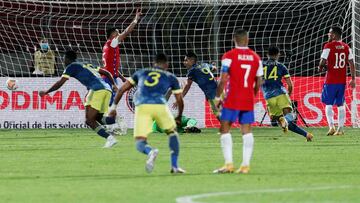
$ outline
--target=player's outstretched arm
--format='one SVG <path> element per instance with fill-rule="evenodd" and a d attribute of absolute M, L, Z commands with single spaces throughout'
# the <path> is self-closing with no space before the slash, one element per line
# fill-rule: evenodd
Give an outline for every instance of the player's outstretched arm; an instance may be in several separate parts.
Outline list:
<path fill-rule="evenodd" d="M 135 18 L 134 19 L 128 27 L 120 34 L 119 35 L 118 37 L 119 41 L 123 41 L 133 30 L 140 19 L 141 14 L 142 16 L 141 9 L 137 9 Z"/>
<path fill-rule="evenodd" d="M 218 67 L 217 69 L 216 62 L 212 61 L 214 62 L 211 62 L 211 72 L 213 72 L 217 71 Z"/>
<path fill-rule="evenodd" d="M 352 60 L 349 60 L 350 69 L 351 77 L 350 84 L 349 82 L 350 87 L 355 88 L 356 84 L 356 70 L 354 60 L 350 59 Z"/>
<path fill-rule="evenodd" d="M 124 76 L 119 70 L 118 72 L 119 78 L 121 79 L 124 84 L 127 80 Z"/>
<path fill-rule="evenodd" d="M 126 91 L 130 90 L 133 86 L 130 82 L 131 81 L 127 81 L 121 86 L 120 90 L 119 88 L 114 99 L 114 101 L 109 110 L 109 116 L 111 117 L 115 117 L 116 115 L 116 110 L 117 106 L 123 95 Z"/>
<path fill-rule="evenodd" d="M 100 68 L 99 71 L 99 73 L 106 76 L 110 81 L 112 85 L 113 90 L 116 91 L 119 89 L 117 87 L 114 79 L 110 72 L 104 69 Z"/>
<path fill-rule="evenodd" d="M 61 87 L 62 87 L 62 85 L 69 79 L 66 77 L 61 77 L 61 79 L 57 81 L 57 82 L 53 84 L 54 85 L 47 90 L 45 91 L 40 91 L 39 94 L 41 97 L 47 94 L 57 90 Z"/>
<path fill-rule="evenodd" d="M 319 64 L 318 71 L 320 72 L 324 70 L 322 69 L 326 69 L 326 59 L 321 58 Z"/>
<path fill-rule="evenodd" d="M 288 95 L 290 96 L 292 94 L 293 88 L 293 83 L 291 79 L 291 77 L 286 77 L 285 80 L 287 84 L 288 90 Z"/>
<path fill-rule="evenodd" d="M 185 96 L 188 92 L 191 87 L 191 86 L 193 82 L 191 79 L 187 79 L 187 82 L 184 87 L 182 93 L 182 97 L 186 97 Z M 175 102 L 172 104 L 172 108 L 175 109 L 177 108 L 177 102 Z"/>
<path fill-rule="evenodd" d="M 168 101 L 172 93 L 172 90 L 169 88 L 165 95 L 166 102 L 167 101 Z"/>
<path fill-rule="evenodd" d="M 221 94 L 223 93 L 225 85 L 227 82 L 229 75 L 227 72 L 222 72 L 221 74 L 219 83 L 216 90 L 216 98 L 215 96 L 216 106 L 218 107 L 220 103 L 221 98 Z"/>
<path fill-rule="evenodd" d="M 173 95 L 175 95 L 176 102 L 178 107 L 178 115 L 175 119 L 178 125 L 179 124 L 181 123 L 181 118 L 183 113 L 184 105 L 182 94 L 183 93 L 178 93 Z"/>
<path fill-rule="evenodd" d="M 187 79 L 187 82 L 183 89 L 182 96 L 182 97 L 186 97 L 185 96 L 188 92 L 193 82 L 191 79 Z"/>

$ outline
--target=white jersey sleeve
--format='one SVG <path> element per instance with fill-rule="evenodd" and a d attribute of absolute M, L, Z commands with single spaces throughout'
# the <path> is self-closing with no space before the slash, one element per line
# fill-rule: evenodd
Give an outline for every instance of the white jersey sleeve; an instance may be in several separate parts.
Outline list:
<path fill-rule="evenodd" d="M 353 60 L 354 58 L 354 56 L 353 56 L 351 48 L 349 48 L 349 51 L 348 60 Z"/>
<path fill-rule="evenodd" d="M 322 58 L 327 60 L 330 52 L 330 49 L 326 48 L 327 49 L 323 49 L 321 56 L 321 58 Z"/>
<path fill-rule="evenodd" d="M 263 65 L 261 59 L 259 62 L 259 66 L 257 71 L 256 76 L 261 77 L 259 76 L 263 76 Z"/>
<path fill-rule="evenodd" d="M 119 44 L 119 42 L 118 37 L 114 37 L 116 38 L 112 39 L 110 46 L 113 48 L 116 48 Z"/>

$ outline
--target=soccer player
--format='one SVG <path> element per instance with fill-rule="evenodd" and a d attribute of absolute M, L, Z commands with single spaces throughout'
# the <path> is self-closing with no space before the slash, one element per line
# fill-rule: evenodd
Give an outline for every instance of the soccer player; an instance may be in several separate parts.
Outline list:
<path fill-rule="evenodd" d="M 351 50 L 347 44 L 341 41 L 342 29 L 337 26 L 332 26 L 329 31 L 328 35 L 329 39 L 329 42 L 325 44 L 322 52 L 319 67 L 319 71 L 321 71 L 325 68 L 327 72 L 325 81 L 322 92 L 321 101 L 326 105 L 325 109 L 327 121 L 329 126 L 328 136 L 335 135 L 343 135 L 344 133 L 343 127 L 345 122 L 345 110 L 344 103 L 345 99 L 344 95 L 345 91 L 347 70 L 347 64 L 351 65 L 350 66 L 351 79 L 348 85 L 352 88 L 355 88 L 355 66 L 353 56 Z M 338 126 L 337 130 L 335 130 L 333 106 L 335 104 L 338 108 Z"/>
<path fill-rule="evenodd" d="M 233 122 L 238 121 L 241 126 L 241 131 L 243 135 L 243 160 L 241 166 L 236 172 L 239 173 L 248 173 L 250 169 L 250 160 L 252 155 L 254 140 L 251 128 L 251 125 L 254 121 L 254 98 L 258 91 L 262 81 L 263 69 L 262 63 L 260 57 L 251 49 L 248 46 L 249 39 L 248 32 L 242 29 L 236 29 L 233 35 L 233 39 L 236 47 L 224 54 L 222 58 L 222 64 L 220 80 L 216 92 L 216 105 L 219 105 L 221 99 L 220 96 L 224 90 L 225 85 L 227 85 L 227 92 L 223 104 L 221 112 L 220 121 L 221 125 L 220 130 L 220 138 L 222 150 L 226 165 L 214 171 L 214 173 L 232 173 L 234 170 L 232 152 L 232 137 L 229 131 Z"/>
<path fill-rule="evenodd" d="M 177 132 L 180 133 L 201 133 L 201 129 L 200 129 L 196 127 L 197 121 L 195 118 L 185 117 L 187 116 L 182 116 L 181 119 L 180 123 L 177 123 Z M 154 120 L 152 128 L 152 132 L 158 132 L 162 133 L 165 132 L 164 129 L 161 129 L 158 124 Z M 166 102 L 167 101 L 168 101 L 172 93 L 171 89 L 169 89 L 165 95 Z M 180 88 L 182 88 L 183 87 L 181 83 Z M 178 103 L 176 102 L 173 104 L 175 105 Z"/>
<path fill-rule="evenodd" d="M 115 97 L 114 102 L 110 108 L 109 116 L 113 116 L 116 115 L 116 107 L 125 92 L 132 88 L 135 85 L 137 85 L 134 102 L 136 107 L 135 110 L 134 135 L 136 142 L 136 147 L 138 151 L 148 156 L 145 167 L 146 171 L 150 173 L 154 169 L 155 160 L 158 154 L 158 149 L 152 147 L 148 144 L 147 139 L 148 135 L 152 132 L 152 124 L 155 119 L 160 128 L 164 129 L 166 134 L 169 135 L 169 145 L 171 152 L 171 173 L 185 173 L 185 171 L 178 166 L 179 147 L 178 134 L 175 129 L 176 125 L 174 118 L 167 105 L 167 100 L 164 96 L 170 87 L 175 96 L 178 106 L 178 116 L 175 118 L 177 123 L 180 123 L 183 111 L 184 104 L 183 106 L 182 92 L 177 79 L 174 75 L 166 71 L 169 65 L 165 54 L 158 54 L 156 57 L 154 67 L 136 71 L 127 82 L 126 81 L 118 91 Z"/>
<path fill-rule="evenodd" d="M 212 73 L 212 71 L 217 68 L 214 65 L 206 63 L 198 64 L 197 61 L 197 56 L 196 54 L 192 52 L 188 52 L 184 58 L 183 65 L 188 69 L 187 78 L 187 82 L 184 87 L 182 94 L 184 98 L 185 96 L 189 90 L 193 82 L 197 83 L 205 95 L 205 96 L 211 107 L 213 114 L 219 118 L 219 111 L 217 107 L 216 107 L 214 103 L 215 103 L 214 99 L 216 94 L 217 83 Z"/>
<path fill-rule="evenodd" d="M 180 133 L 201 133 L 201 129 L 200 129 L 196 127 L 197 124 L 197 120 L 194 118 L 187 117 L 182 115 L 180 124 L 177 125 L 177 132 Z M 158 124 L 154 120 L 152 128 L 152 132 L 158 132 L 163 133 L 164 131 L 164 129 L 161 129 Z"/>
<path fill-rule="evenodd" d="M 119 77 L 124 83 L 127 79 L 121 74 L 119 70 L 120 66 L 120 55 L 119 44 L 132 32 L 139 20 L 142 14 L 140 9 L 137 9 L 136 14 L 134 19 L 128 27 L 127 27 L 121 34 L 117 28 L 111 28 L 107 29 L 107 40 L 103 48 L 103 52 L 102 59 L 104 68 L 109 71 L 112 75 L 117 85 L 117 80 L 115 80 Z M 116 92 L 112 92 L 111 100 L 110 101 L 109 105 L 111 105 Z M 111 85 L 111 81 L 107 78 L 103 77 L 105 81 L 106 82 L 110 85 Z"/>
<path fill-rule="evenodd" d="M 103 148 L 109 148 L 118 143 L 114 136 L 106 131 L 103 125 L 106 124 L 114 124 L 116 119 L 109 117 L 103 117 L 104 113 L 108 111 L 108 102 L 110 101 L 111 93 L 112 89 L 117 90 L 114 79 L 109 72 L 105 70 L 98 67 L 94 68 L 92 64 L 84 64 L 76 61 L 77 55 L 75 51 L 70 50 L 65 53 L 64 61 L 66 68 L 61 78 L 46 91 L 40 91 L 39 94 L 41 97 L 49 93 L 57 90 L 71 77 L 75 78 L 89 90 L 86 99 L 85 106 L 85 110 L 86 124 L 92 128 L 96 133 L 107 140 Z M 111 80 L 112 88 L 101 78 L 100 74 L 106 76 Z"/>
<path fill-rule="evenodd" d="M 293 88 L 293 84 L 289 73 L 287 69 L 284 64 L 277 62 L 280 56 L 280 52 L 279 48 L 275 46 L 271 46 L 268 51 L 268 60 L 263 62 L 264 70 L 264 82 L 262 85 L 262 89 L 268 111 L 272 121 L 274 119 L 278 121 L 285 132 L 287 132 L 288 129 L 306 138 L 307 141 L 312 141 L 313 135 L 307 132 L 301 128 L 297 126 L 294 122 L 294 116 L 292 113 L 292 107 L 291 102 L 289 96 L 291 95 Z M 288 92 L 283 85 L 282 80 L 283 76 L 284 77 L 288 87 Z"/>

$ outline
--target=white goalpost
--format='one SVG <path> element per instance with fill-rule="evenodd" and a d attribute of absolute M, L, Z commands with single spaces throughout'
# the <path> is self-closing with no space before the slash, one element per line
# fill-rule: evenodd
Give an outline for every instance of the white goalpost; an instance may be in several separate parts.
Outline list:
<path fill-rule="evenodd" d="M 87 90 L 81 87 L 75 80 L 71 80 L 60 92 L 52 94 L 45 99 L 37 96 L 38 91 L 48 87 L 62 74 L 64 68 L 62 55 L 66 49 L 75 49 L 79 54 L 80 60 L 102 66 L 102 48 L 106 40 L 106 29 L 113 27 L 124 30 L 134 18 L 136 9 L 141 7 L 143 15 L 135 30 L 120 44 L 121 70 L 127 78 L 138 69 L 152 65 L 152 58 L 156 53 L 165 52 L 170 58 L 170 71 L 183 80 L 186 79 L 187 70 L 182 63 L 185 54 L 189 51 L 196 52 L 201 62 L 214 62 L 220 67 L 221 55 L 233 47 L 232 34 L 235 29 L 240 27 L 248 30 L 250 34 L 250 47 L 265 59 L 267 48 L 272 45 L 279 46 L 282 55 L 280 59 L 288 68 L 294 82 L 294 91 L 291 98 L 298 103 L 298 124 L 312 126 L 326 126 L 324 107 L 321 103 L 320 96 L 325 74 L 316 72 L 321 52 L 330 26 L 337 24 L 343 28 L 343 41 L 349 44 L 353 50 L 357 67 L 356 74 L 360 76 L 360 1 L 356 0 L 186 0 L 153 0 L 119 1 L 103 0 L 87 1 L 83 0 L 69 1 L 20 0 L 10 1 L 0 0 L 0 84 L 4 84 L 0 89 L 0 128 L 8 128 L 10 122 L 17 124 L 29 122 L 30 129 L 35 122 L 42 123 L 41 127 L 47 126 L 43 122 L 49 119 L 58 126 L 70 121 L 80 125 L 84 123 L 82 102 Z M 185 99 L 185 115 L 199 119 L 200 127 L 217 127 L 218 123 L 215 117 L 211 115 L 210 108 L 195 83 Z M 54 74 L 33 74 L 37 67 L 34 62 L 35 52 L 41 50 L 39 43 L 40 38 L 46 38 L 55 57 Z M 360 97 L 360 79 L 357 77 L 357 87 L 353 89 L 346 87 L 346 126 L 359 127 Z M 265 111 L 265 102 L 260 94 L 256 101 L 256 122 L 261 123 Z M 119 110 L 132 126 L 131 101 L 125 100 Z M 19 89 L 12 92 L 6 89 L 5 82 L 9 76 L 19 80 Z M 265 115 L 263 124 L 269 125 L 270 119 Z M 218 69 L 214 75 L 219 76 Z M 11 114 L 12 118 L 4 117 Z"/>

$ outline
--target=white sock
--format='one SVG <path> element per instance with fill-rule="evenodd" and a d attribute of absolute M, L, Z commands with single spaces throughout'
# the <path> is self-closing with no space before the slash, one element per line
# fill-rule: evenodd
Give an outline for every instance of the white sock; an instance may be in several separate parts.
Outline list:
<path fill-rule="evenodd" d="M 338 109 L 338 127 L 339 129 L 343 127 L 345 122 L 346 111 L 345 110 L 345 106 L 339 106 Z"/>
<path fill-rule="evenodd" d="M 252 155 L 254 142 L 254 138 L 252 133 L 246 133 L 248 134 L 244 134 L 242 138 L 243 138 L 243 160 L 241 166 L 249 166 Z"/>
<path fill-rule="evenodd" d="M 333 110 L 332 105 L 326 105 L 325 110 L 327 120 L 329 127 L 330 128 L 334 128 L 334 114 Z"/>
<path fill-rule="evenodd" d="M 222 150 L 225 161 L 225 164 L 228 164 L 233 163 L 232 150 L 232 146 L 233 142 L 232 141 L 232 137 L 230 133 L 224 133 L 226 134 L 222 134 L 220 139 L 221 143 Z"/>

